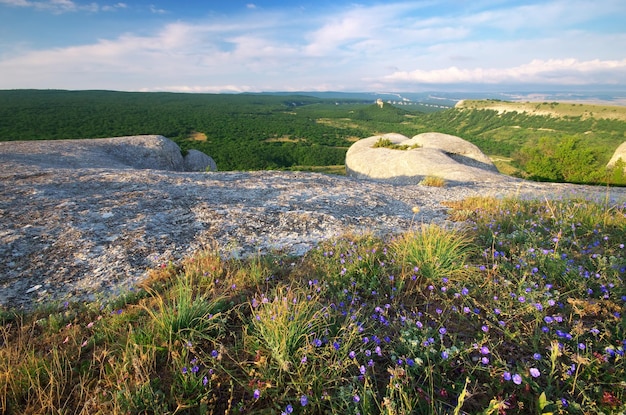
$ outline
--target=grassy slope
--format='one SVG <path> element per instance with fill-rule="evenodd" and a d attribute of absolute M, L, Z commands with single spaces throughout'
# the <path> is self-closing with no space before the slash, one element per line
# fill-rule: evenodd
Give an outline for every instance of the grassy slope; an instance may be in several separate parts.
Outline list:
<path fill-rule="evenodd" d="M 626 121 L 626 106 L 616 106 L 561 102 L 514 102 L 494 100 L 462 100 L 454 108 L 461 109 L 475 109 L 479 110 L 490 109 L 500 112 L 518 112 L 533 115 L 557 117 L 580 117 L 584 119 L 592 117 L 595 118 L 616 119 Z"/>

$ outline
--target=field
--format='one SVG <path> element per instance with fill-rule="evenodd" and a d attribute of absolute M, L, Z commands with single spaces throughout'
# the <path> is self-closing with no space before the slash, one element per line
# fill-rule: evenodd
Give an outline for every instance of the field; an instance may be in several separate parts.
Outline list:
<path fill-rule="evenodd" d="M 317 414 L 329 413 L 358 414 L 617 414 L 626 411 L 626 327 L 624 323 L 626 258 L 623 235 L 626 228 L 626 204 L 594 203 L 580 199 L 537 202 L 477 198 L 451 204 L 453 220 L 470 221 L 464 232 L 416 222 L 399 237 L 347 236 L 324 243 L 304 257 L 265 256 L 241 260 L 224 260 L 211 248 L 177 264 L 162 264 L 141 287 L 118 298 L 83 304 L 51 304 L 28 315 L 7 310 L 0 312 L 0 404 L 3 414 Z"/>

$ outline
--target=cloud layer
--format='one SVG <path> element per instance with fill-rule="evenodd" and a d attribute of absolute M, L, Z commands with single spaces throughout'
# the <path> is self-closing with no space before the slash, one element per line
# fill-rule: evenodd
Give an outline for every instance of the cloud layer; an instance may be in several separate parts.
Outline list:
<path fill-rule="evenodd" d="M 150 90 L 202 92 L 281 90 L 372 90 L 377 89 L 414 90 L 450 84 L 505 85 L 573 85 L 626 86 L 626 50 L 618 45 L 626 45 L 626 30 L 619 24 L 626 15 L 626 4 L 619 0 L 608 0 L 600 6 L 577 0 L 534 3 L 522 2 L 505 7 L 499 2 L 473 2 L 469 5 L 453 0 L 435 5 L 428 2 L 402 2 L 367 5 L 339 5 L 317 9 L 289 8 L 265 8 L 249 3 L 236 12 L 207 12 L 195 17 L 185 16 L 151 5 L 144 12 L 159 17 L 152 26 L 146 16 L 137 29 L 116 31 L 89 40 L 90 33 L 76 34 L 81 41 L 54 48 L 38 47 L 36 40 L 0 48 L 0 88 L 40 88 Z M 0 0 L 0 8 L 50 15 L 46 19 L 51 22 L 60 14 L 73 14 L 83 19 L 106 12 L 121 16 L 137 11 L 136 7 L 120 2 L 106 5 L 65 0 Z"/>

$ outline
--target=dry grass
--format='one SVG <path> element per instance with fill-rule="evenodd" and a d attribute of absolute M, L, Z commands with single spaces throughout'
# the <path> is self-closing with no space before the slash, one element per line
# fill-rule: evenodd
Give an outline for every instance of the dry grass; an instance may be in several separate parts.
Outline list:
<path fill-rule="evenodd" d="M 485 100 L 465 100 L 457 106 L 457 108 L 466 109 L 486 109 L 495 110 L 501 113 L 506 112 L 522 112 L 542 116 L 566 117 L 599 118 L 626 120 L 626 106 L 618 106 L 560 102 L 516 102 Z"/>
<path fill-rule="evenodd" d="M 294 143 L 304 142 L 308 141 L 304 138 L 294 138 L 289 135 L 284 135 L 280 137 L 273 137 L 263 140 L 266 142 L 287 142 Z"/>
<path fill-rule="evenodd" d="M 445 179 L 435 176 L 428 176 L 418 183 L 425 186 L 434 187 L 445 187 L 446 183 Z"/>
<path fill-rule="evenodd" d="M 193 132 L 189 135 L 188 139 L 190 140 L 197 141 L 206 141 L 208 137 L 207 136 L 205 133 L 199 132 Z"/>

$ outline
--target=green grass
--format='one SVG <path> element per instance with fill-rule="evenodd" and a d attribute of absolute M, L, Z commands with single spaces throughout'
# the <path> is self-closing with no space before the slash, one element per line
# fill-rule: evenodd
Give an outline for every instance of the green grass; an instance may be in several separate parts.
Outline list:
<path fill-rule="evenodd" d="M 375 148 L 387 148 L 395 150 L 408 150 L 418 148 L 421 146 L 419 144 L 407 145 L 403 145 L 394 143 L 389 139 L 380 137 L 377 141 L 372 147 Z"/>
<path fill-rule="evenodd" d="M 0 315 L 0 414 L 211 414 L 232 413 L 265 414 L 398 414 L 421 413 L 450 414 L 616 414 L 626 412 L 626 325 L 624 321 L 626 261 L 626 204 L 573 199 L 538 202 L 512 199 L 474 198 L 449 204 L 451 220 L 464 221 L 463 230 L 418 224 L 397 237 L 352 236 L 326 241 L 302 258 L 259 256 L 245 260 L 224 260 L 211 248 L 177 264 L 153 270 L 148 281 L 134 293 L 102 303 L 74 304 L 23 314 L 4 310 Z"/>

